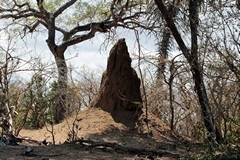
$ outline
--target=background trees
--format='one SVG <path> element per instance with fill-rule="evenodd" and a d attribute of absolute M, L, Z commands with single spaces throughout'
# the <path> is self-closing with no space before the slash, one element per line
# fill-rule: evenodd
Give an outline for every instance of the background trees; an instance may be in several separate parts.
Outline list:
<path fill-rule="evenodd" d="M 0 107 L 0 118 L 1 120 L 0 125 L 3 129 L 9 136 L 13 136 L 13 127 L 14 119 L 15 119 L 17 115 L 16 108 L 18 105 L 18 101 L 20 96 L 20 92 L 17 88 L 19 81 L 12 78 L 13 74 L 18 71 L 21 59 L 19 58 L 12 53 L 16 53 L 16 45 L 15 47 L 16 41 L 15 36 L 9 33 L 8 32 L 6 39 L 4 39 L 6 43 L 5 44 L 5 45 L 0 46 L 0 64 L 1 62 L 0 69 L 0 100 L 1 98 Z"/>
<path fill-rule="evenodd" d="M 227 13 L 230 6 L 231 6 L 233 12 L 228 15 L 233 15 L 237 10 L 232 8 L 234 7 L 233 3 L 220 1 L 219 3 L 212 2 L 212 3 L 205 2 L 204 4 L 197 1 L 192 1 L 180 2 L 181 6 L 178 2 L 174 1 L 173 2 L 169 1 L 171 5 L 179 6 L 178 8 L 180 11 L 184 8 L 179 7 L 182 6 L 190 11 L 186 14 L 182 12 L 186 17 L 185 21 L 188 25 L 182 27 L 186 30 L 184 32 L 188 34 L 190 38 L 185 37 L 181 35 L 181 29 L 177 27 L 178 23 L 173 15 L 167 9 L 167 8 L 163 2 L 164 1 L 156 0 L 155 1 L 163 17 L 166 22 L 168 27 L 177 43 L 181 51 L 187 60 L 188 64 L 190 65 L 190 69 L 193 76 L 193 80 L 195 81 L 195 85 L 194 89 L 197 93 L 200 105 L 204 123 L 208 131 L 215 137 L 217 141 L 222 141 L 221 133 L 219 129 L 220 126 L 216 124 L 216 118 L 213 112 L 213 107 L 210 103 L 205 84 L 204 75 L 204 70 L 207 69 L 202 67 L 204 64 L 205 60 L 202 56 L 204 50 L 202 50 L 200 43 L 203 43 L 203 41 L 199 42 L 199 39 L 201 39 L 205 36 L 210 34 L 212 36 L 211 30 L 205 30 L 205 32 L 198 32 L 203 28 L 200 28 L 200 22 L 205 22 L 205 13 L 201 11 L 201 6 L 208 8 L 208 9 L 217 7 L 219 11 L 218 18 L 215 13 L 215 18 L 212 17 L 213 21 L 220 18 L 223 14 Z M 226 34 L 227 32 L 233 35 L 227 37 L 236 42 L 236 37 L 232 36 L 235 35 L 230 31 L 223 31 L 222 33 L 225 40 L 220 39 L 220 44 L 222 43 L 226 45 Z M 209 28 L 213 29 L 216 24 L 207 24 Z M 221 32 L 217 26 L 215 34 L 217 31 Z M 229 27 L 226 22 L 224 17 L 224 23 Z M 236 27 L 233 23 L 232 29 Z M 231 67 L 235 68 L 233 62 Z M 190 43 L 189 47 L 185 44 L 189 44 Z M 201 19 L 199 15 L 203 16 Z M 217 44 L 217 48 L 220 46 Z M 228 54 L 229 57 L 233 57 L 231 56 Z M 205 52 L 204 54 L 209 54 Z M 237 50 L 235 47 L 235 51 Z"/>
<path fill-rule="evenodd" d="M 167 10 L 163 2 L 159 0 L 160 1 L 156 0 L 155 3 L 156 3 L 164 18 L 175 39 L 183 54 L 187 60 L 191 68 L 192 75 L 195 82 L 195 91 L 197 92 L 200 105 L 201 105 L 202 114 L 204 121 L 204 123 L 207 129 L 213 136 L 213 137 L 217 139 L 217 141 L 221 141 L 222 138 L 219 130 L 215 123 L 215 121 L 212 114 L 211 109 L 205 87 L 204 83 L 202 70 L 200 64 L 198 54 L 198 36 L 199 14 L 199 8 L 201 4 L 197 1 L 194 1 L 190 0 L 189 3 L 188 7 L 189 11 L 189 18 L 188 16 L 191 39 L 191 48 L 189 49 L 186 45 L 177 29 L 175 24 L 173 20 L 173 18 Z"/>
<path fill-rule="evenodd" d="M 5 0 L 1 2 L 0 17 L 2 19 L 11 19 L 11 20 L 9 25 L 14 24 L 20 26 L 24 31 L 23 35 L 29 32 L 35 32 L 40 27 L 46 30 L 47 34 L 46 42 L 53 56 L 54 56 L 56 65 L 58 69 L 57 93 L 55 98 L 55 109 L 56 107 L 55 121 L 58 122 L 64 119 L 66 113 L 67 99 L 67 67 L 64 54 L 68 47 L 72 46 L 86 40 L 93 38 L 97 32 L 106 32 L 113 27 L 121 26 L 130 27 L 140 24 L 135 22 L 143 12 L 144 14 L 144 10 L 136 8 L 139 2 L 137 1 L 131 1 L 131 3 L 125 2 L 122 3 L 113 1 L 109 1 L 87 2 L 74 0 L 53 2 L 51 1 L 27 1 L 29 0 L 21 1 L 16 0 L 6 1 Z M 133 6 L 135 9 L 131 9 Z"/>

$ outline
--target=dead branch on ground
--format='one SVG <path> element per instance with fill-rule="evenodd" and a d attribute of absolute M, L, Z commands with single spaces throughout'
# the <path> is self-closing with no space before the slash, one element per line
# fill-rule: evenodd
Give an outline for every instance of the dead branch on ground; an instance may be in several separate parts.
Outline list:
<path fill-rule="evenodd" d="M 184 154 L 179 152 L 179 151 L 161 150 L 160 149 L 156 150 L 152 150 L 136 148 L 122 146 L 118 144 L 109 142 L 103 142 L 88 140 L 80 139 L 72 142 L 73 143 L 78 143 L 82 145 L 88 146 L 89 148 L 93 148 L 112 149 L 117 152 L 121 152 L 125 153 L 141 155 L 153 156 L 157 156 L 164 157 L 164 156 L 176 158 L 184 157 Z"/>

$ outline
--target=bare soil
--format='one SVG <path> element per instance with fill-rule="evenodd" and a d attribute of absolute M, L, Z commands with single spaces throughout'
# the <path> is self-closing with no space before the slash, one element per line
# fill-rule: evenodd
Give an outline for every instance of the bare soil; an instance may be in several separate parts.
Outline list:
<path fill-rule="evenodd" d="M 135 128 L 129 128 L 120 123 L 116 123 L 109 113 L 98 109 L 94 108 L 81 111 L 76 115 L 74 115 L 61 123 L 53 126 L 49 125 L 44 128 L 37 130 L 21 130 L 20 137 L 27 139 L 35 140 L 37 142 L 41 142 L 45 140 L 48 142 L 53 143 L 53 138 L 52 133 L 54 133 L 54 140 L 56 145 L 45 145 L 38 143 L 34 143 L 34 141 L 25 141 L 18 146 L 8 146 L 0 147 L 0 159 L 18 160 L 21 159 L 39 159 L 43 160 L 49 159 L 53 160 L 80 159 L 88 160 L 94 159 L 99 160 L 114 159 L 118 160 L 123 159 L 130 160 L 137 159 L 154 159 L 171 160 L 176 158 L 157 156 L 152 156 L 132 154 L 125 152 L 120 152 L 113 149 L 115 148 L 104 148 L 90 147 L 80 144 L 64 143 L 69 140 L 69 137 L 73 138 L 73 129 L 75 132 L 75 139 L 83 139 L 101 142 L 108 142 L 115 143 L 122 146 L 127 147 L 152 150 L 164 149 L 175 152 L 183 152 L 178 148 L 170 146 L 166 148 L 167 145 L 161 145 L 169 142 L 173 143 L 178 141 L 175 136 L 171 133 L 169 128 L 162 122 L 152 115 L 149 115 L 149 130 L 144 121 L 144 116 L 140 117 L 139 121 Z M 25 146 L 29 146 L 34 150 L 29 155 L 24 153 L 25 151 Z"/>

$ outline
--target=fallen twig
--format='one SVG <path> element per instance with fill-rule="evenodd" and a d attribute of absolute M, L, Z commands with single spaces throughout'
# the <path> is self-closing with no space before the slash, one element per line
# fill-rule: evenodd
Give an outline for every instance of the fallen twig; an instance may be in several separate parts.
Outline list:
<path fill-rule="evenodd" d="M 105 142 L 101 142 L 89 140 L 80 139 L 72 142 L 73 143 L 79 143 L 83 145 L 85 145 L 89 147 L 97 148 L 101 147 L 106 148 L 111 148 L 115 150 L 116 151 L 124 152 L 126 153 L 133 154 L 144 155 L 159 156 L 161 157 L 166 156 L 175 158 L 179 158 L 184 156 L 183 154 L 177 151 L 161 150 L 155 150 L 141 149 L 137 148 L 125 147 L 115 143 Z"/>

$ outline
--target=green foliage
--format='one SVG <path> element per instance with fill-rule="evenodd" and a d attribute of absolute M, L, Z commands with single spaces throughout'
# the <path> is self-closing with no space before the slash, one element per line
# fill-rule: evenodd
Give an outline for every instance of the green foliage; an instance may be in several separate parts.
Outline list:
<path fill-rule="evenodd" d="M 51 12 L 55 12 L 63 3 L 64 2 L 66 1 L 63 0 L 45 0 L 44 3 L 44 8 L 47 8 L 45 9 Z"/>
<path fill-rule="evenodd" d="M 190 148 L 189 154 L 191 158 L 189 159 L 207 160 L 236 160 L 240 159 L 240 152 L 239 147 L 236 146 L 238 145 L 228 144 L 216 144 L 215 142 L 207 141 L 207 139 L 204 143 L 198 144 L 193 147 Z"/>
<path fill-rule="evenodd" d="M 198 123 L 196 127 L 196 130 L 194 134 L 195 134 L 194 137 L 196 141 L 200 141 L 204 140 L 206 132 L 204 125 L 205 124 L 199 123 Z"/>
<path fill-rule="evenodd" d="M 65 18 L 64 19 L 68 20 L 67 23 L 68 24 L 72 25 L 89 23 L 95 21 L 99 22 L 102 21 L 107 18 L 110 14 L 109 8 L 110 6 L 110 2 L 105 2 L 105 3 L 101 1 L 95 2 L 90 2 L 92 3 L 82 1 L 77 1 L 75 6 L 74 4 L 74 9 L 71 11 L 73 12 L 71 15 L 64 15 Z M 67 16 L 67 18 L 65 17 Z"/>
<path fill-rule="evenodd" d="M 230 143 L 240 143 L 240 125 L 235 125 L 233 129 L 229 132 L 227 133 L 226 137 L 226 141 Z"/>
<path fill-rule="evenodd" d="M 34 128 L 34 129 L 38 128 L 42 128 L 44 125 L 44 115 L 46 104 L 46 99 L 44 95 L 44 88 L 45 90 L 44 83 L 44 78 L 39 73 L 32 78 L 32 84 L 29 92 L 29 98 L 30 98 L 32 103 L 31 108 L 32 106 L 30 113 L 29 112 L 29 117 L 27 120 L 27 124 L 30 128 Z"/>
<path fill-rule="evenodd" d="M 47 86 L 45 78 L 41 74 L 37 74 L 32 78 L 32 82 L 28 84 L 29 88 L 24 94 L 22 98 L 22 105 L 19 107 L 18 112 L 19 114 L 16 122 L 16 126 L 21 125 L 22 122 L 23 124 L 23 121 L 26 121 L 24 127 L 30 129 L 34 129 L 41 128 L 46 124 L 44 123 L 48 123 L 52 122 L 52 115 L 54 96 L 52 92 L 50 92 Z"/>
<path fill-rule="evenodd" d="M 55 100 L 57 88 L 57 83 L 58 82 L 55 81 L 51 82 L 48 90 L 49 90 L 47 94 L 48 106 L 48 113 L 46 117 L 45 118 L 47 123 L 51 124 L 55 123 L 54 120 L 55 110 L 54 106 L 55 108 Z"/>
<path fill-rule="evenodd" d="M 110 8 L 111 1 L 86 1 L 78 0 L 77 2 L 66 10 L 65 10 L 63 14 L 59 15 L 56 21 L 57 26 L 65 29 L 69 29 L 70 26 L 74 26 L 77 24 L 83 24 L 90 23 L 94 21 L 98 22 L 102 21 L 107 18 L 110 14 L 109 8 Z M 67 2 L 64 0 L 45 0 L 43 4 L 44 8 L 49 12 L 53 13 L 57 10 L 64 4 Z M 24 22 L 24 23 L 29 25 L 29 26 L 33 25 L 36 21 L 36 18 L 32 17 L 28 17 Z M 37 3 L 33 3 L 32 1 L 26 0 L 24 1 L 20 1 L 21 3 L 28 2 L 30 3 L 32 7 L 38 10 Z"/>
<path fill-rule="evenodd" d="M 105 0 L 98 1 L 94 1 L 78 0 L 75 4 L 66 9 L 63 14 L 59 15 L 56 20 L 56 24 L 57 26 L 65 29 L 69 29 L 70 25 L 72 27 L 76 26 L 76 24 L 83 24 L 90 23 L 94 21 L 99 22 L 105 20 L 110 14 L 109 8 L 112 1 L 103 1 Z M 43 5 L 44 8 L 49 12 L 53 13 L 56 11 L 63 5 L 68 1 L 65 0 L 44 0 Z M 19 24 L 23 23 L 29 25 L 27 26 L 31 26 L 36 22 L 37 18 L 33 17 L 28 17 L 27 19 L 21 20 L 23 19 L 16 20 L 16 23 Z M 24 0 L 17 0 L 18 3 L 22 4 L 26 2 L 28 2 L 33 9 L 39 10 L 38 6 L 36 1 Z M 23 6 L 22 10 L 26 9 Z M 17 21 L 22 21 L 20 22 Z"/>

